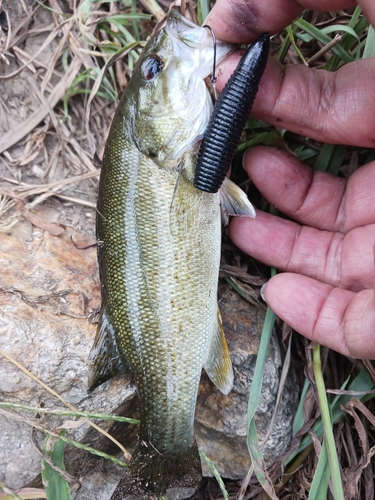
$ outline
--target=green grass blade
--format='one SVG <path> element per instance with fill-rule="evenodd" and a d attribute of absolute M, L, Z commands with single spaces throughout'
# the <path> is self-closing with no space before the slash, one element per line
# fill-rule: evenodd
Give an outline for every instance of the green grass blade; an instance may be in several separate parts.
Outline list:
<path fill-rule="evenodd" d="M 291 43 L 289 36 L 286 36 L 283 41 L 278 52 L 276 57 L 279 62 L 282 64 L 287 54 L 290 47 Z"/>
<path fill-rule="evenodd" d="M 248 402 L 248 433 L 247 440 L 249 452 L 254 470 L 261 485 L 271 498 L 275 499 L 276 497 L 273 486 L 267 475 L 262 452 L 260 448 L 254 418 L 260 399 L 262 387 L 264 368 L 269 348 L 269 344 L 271 337 L 276 316 L 274 312 L 268 307 L 265 318 L 261 336 L 257 358 L 252 381 L 250 391 Z"/>
<path fill-rule="evenodd" d="M 285 145 L 279 132 L 274 130 L 273 131 L 265 132 L 258 133 L 254 138 L 240 144 L 235 152 L 240 153 L 245 151 L 250 148 L 260 145 L 274 147 L 279 147 L 281 150 Z"/>
<path fill-rule="evenodd" d="M 26 405 L 13 403 L 4 402 L 0 401 L 0 407 L 8 408 L 13 409 L 20 409 L 34 413 L 41 413 L 61 416 L 78 417 L 94 419 L 116 421 L 126 423 L 134 424 L 138 424 L 141 422 L 139 420 L 131 418 L 113 415 L 99 414 L 95 413 L 81 412 L 74 412 L 70 410 L 50 410 L 45 408 L 31 407 Z"/>
<path fill-rule="evenodd" d="M 135 37 L 138 41 L 140 38 L 139 26 L 137 21 L 135 18 L 132 23 L 133 25 L 133 29 L 135 36 Z M 132 14 L 135 14 L 137 11 L 137 0 L 133 0 L 131 1 L 132 9 Z"/>
<path fill-rule="evenodd" d="M 308 390 L 310 386 L 310 383 L 308 379 L 305 379 L 303 388 L 301 394 L 299 404 L 294 418 L 293 425 L 293 435 L 294 437 L 297 433 L 303 426 L 305 422 L 304 419 L 304 406 L 307 393 Z"/>
<path fill-rule="evenodd" d="M 212 461 L 207 457 L 203 451 L 199 450 L 200 457 L 204 460 L 210 469 L 213 475 L 217 481 L 223 496 L 224 500 L 229 500 L 229 495 L 225 487 L 225 485 L 220 475 Z"/>
<path fill-rule="evenodd" d="M 310 148 L 309 147 L 305 148 L 306 147 L 302 145 L 294 149 L 294 152 L 298 157 L 301 161 L 305 161 L 308 159 L 318 155 L 318 151 L 316 149 Z"/>
<path fill-rule="evenodd" d="M 43 485 L 44 485 L 48 500 L 72 500 L 68 483 L 65 478 L 52 468 L 50 464 L 43 459 L 42 460 L 42 468 L 41 473 Z M 44 443 L 43 450 L 51 459 L 54 464 L 63 471 L 65 470 L 64 459 L 64 453 L 65 445 L 64 441 L 60 440 L 55 441 L 51 436 L 47 436 Z M 64 435 L 63 431 L 61 434 Z"/>
<path fill-rule="evenodd" d="M 260 341 L 258 353 L 249 395 L 248 406 L 248 423 L 252 420 L 255 414 L 259 402 L 262 389 L 262 386 L 264 367 L 269 347 L 269 345 L 276 317 L 275 313 L 268 307 L 265 318 Z"/>
<path fill-rule="evenodd" d="M 337 176 L 341 167 L 343 163 L 344 158 L 347 152 L 347 146 L 345 145 L 336 145 L 334 148 L 330 163 L 327 171 L 333 175 Z"/>
<path fill-rule="evenodd" d="M 327 448 L 325 440 L 323 440 L 322 446 L 318 462 L 311 485 L 309 493 L 308 500 L 326 500 L 330 477 L 330 470 L 328 466 L 328 457 Z"/>
<path fill-rule="evenodd" d="M 142 19 L 147 20 L 151 19 L 152 16 L 148 14 L 145 14 L 137 12 L 131 12 L 133 13 L 121 14 L 121 13 L 108 16 L 102 19 L 101 22 L 115 23 L 124 26 L 129 26 L 133 24 L 129 21 L 135 20 L 139 20 Z"/>
<path fill-rule="evenodd" d="M 210 0 L 198 0 L 197 11 L 197 16 L 199 25 L 202 25 L 204 21 L 207 17 L 209 13 L 210 9 Z"/>
<path fill-rule="evenodd" d="M 302 19 L 297 19 L 293 24 L 314 39 L 321 43 L 322 45 L 326 45 L 332 41 L 330 37 L 317 28 L 306 21 Z M 331 48 L 332 52 L 341 58 L 344 62 L 348 63 L 355 60 L 353 56 L 352 56 L 339 45 L 341 44 L 337 44 Z M 296 36 L 300 36 L 297 33 Z"/>
<path fill-rule="evenodd" d="M 297 45 L 295 41 L 294 34 L 293 25 L 290 25 L 286 27 L 286 31 L 291 44 L 292 44 L 297 54 L 303 63 L 305 64 L 305 59 Z"/>
<path fill-rule="evenodd" d="M 375 31 L 374 27 L 370 26 L 369 27 L 363 54 L 363 58 L 375 57 Z"/>
<path fill-rule="evenodd" d="M 314 169 L 316 170 L 320 170 L 323 172 L 327 172 L 329 165 L 329 163 L 331 160 L 335 146 L 334 144 L 323 144 L 322 149 L 321 149 L 315 162 Z"/>
<path fill-rule="evenodd" d="M 375 395 L 372 391 L 374 390 L 374 384 L 370 376 L 364 367 L 348 387 L 348 391 L 352 393 L 358 392 L 371 393 L 357 396 L 360 401 L 366 401 L 374 397 Z M 353 394 L 345 394 L 334 398 L 334 399 L 330 405 L 331 418 L 333 423 L 337 423 L 346 413 L 341 410 L 341 406 L 345 406 L 353 397 Z M 312 442 L 311 437 L 307 434 L 301 441 L 299 448 L 294 452 L 290 454 L 288 458 L 283 462 L 286 467 L 296 456 L 299 453 L 308 447 Z M 322 421 L 318 420 L 311 430 L 319 437 L 323 434 L 323 428 Z M 341 390 L 345 390 L 348 379 L 347 379 L 341 388 Z"/>
<path fill-rule="evenodd" d="M 321 414 L 328 455 L 328 458 L 332 480 L 333 495 L 335 500 L 344 500 L 344 495 L 341 475 L 341 471 L 334 438 L 333 429 L 333 424 L 330 411 L 323 377 L 320 354 L 320 345 L 318 344 L 313 349 L 313 368 L 317 389 L 319 404 L 321 410 Z"/>
<path fill-rule="evenodd" d="M 347 150 L 347 146 L 343 145 L 337 145 L 325 143 L 322 148 L 315 162 L 314 169 L 317 170 L 324 171 L 337 175 L 342 164 L 345 155 Z"/>
<path fill-rule="evenodd" d="M 350 35 L 359 41 L 359 37 L 353 28 L 349 26 L 341 25 L 332 25 L 322 28 L 320 31 L 325 34 L 336 33 L 341 31 Z"/>
<path fill-rule="evenodd" d="M 353 29 L 359 39 L 363 35 L 369 24 L 367 20 L 364 16 L 361 16 L 361 9 L 357 6 L 351 18 L 349 23 L 349 27 Z M 357 43 L 357 38 L 355 38 L 349 34 L 345 33 L 340 43 L 341 47 L 348 52 L 352 51 L 352 55 L 357 59 L 359 59 L 361 52 L 361 43 Z M 328 61 L 324 68 L 330 71 L 336 71 L 343 63 L 340 57 L 333 55 Z"/>

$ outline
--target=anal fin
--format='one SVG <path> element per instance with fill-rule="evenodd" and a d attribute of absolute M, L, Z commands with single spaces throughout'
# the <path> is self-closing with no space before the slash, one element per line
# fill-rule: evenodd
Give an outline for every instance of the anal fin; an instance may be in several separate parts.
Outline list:
<path fill-rule="evenodd" d="M 104 307 L 101 312 L 100 318 L 94 343 L 89 355 L 90 365 L 88 382 L 90 392 L 101 384 L 117 375 L 128 373 L 129 369 L 121 356 L 117 343 L 113 327 Z"/>
<path fill-rule="evenodd" d="M 220 311 L 218 309 L 218 321 L 217 328 L 213 335 L 210 348 L 206 362 L 204 365 L 204 369 L 211 380 L 220 390 L 223 394 L 227 395 L 232 390 L 234 378 L 232 365 L 229 351 L 224 332 Z"/>

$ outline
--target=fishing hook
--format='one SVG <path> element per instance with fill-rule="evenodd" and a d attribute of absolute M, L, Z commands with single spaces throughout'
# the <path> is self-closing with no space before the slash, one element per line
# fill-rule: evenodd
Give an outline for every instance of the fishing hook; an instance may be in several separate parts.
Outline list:
<path fill-rule="evenodd" d="M 214 51 L 213 64 L 213 69 L 212 74 L 210 78 L 211 83 L 214 85 L 216 84 L 217 80 L 216 75 L 215 77 L 216 59 L 216 37 L 213 29 L 208 25 L 204 25 L 201 27 L 209 29 L 210 32 L 213 40 Z"/>

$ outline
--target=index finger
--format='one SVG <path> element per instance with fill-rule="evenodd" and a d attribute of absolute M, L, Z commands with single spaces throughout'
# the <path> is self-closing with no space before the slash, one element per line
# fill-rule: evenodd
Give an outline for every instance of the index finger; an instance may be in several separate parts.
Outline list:
<path fill-rule="evenodd" d="M 271 57 L 268 62 L 252 110 L 252 116 L 273 125 L 322 142 L 370 147 L 375 147 L 375 95 L 373 91 L 375 75 L 375 58 L 356 61 L 345 65 L 335 72 L 310 68 L 303 65 L 291 65 L 284 67 Z M 241 55 L 237 52 L 227 58 L 219 67 L 217 86 L 219 93 L 235 69 Z"/>
<path fill-rule="evenodd" d="M 356 170 L 347 181 L 343 178 L 333 176 L 327 173 L 313 170 L 294 156 L 274 148 L 258 147 L 249 151 L 244 158 L 244 166 L 251 179 L 268 201 L 275 206 L 283 213 L 300 223 L 322 230 L 346 233 L 355 228 L 375 224 L 375 192 L 373 188 L 375 181 L 375 162 L 371 162 Z"/>
<path fill-rule="evenodd" d="M 267 32 L 271 35 L 277 33 L 287 26 L 307 8 L 320 11 L 337 10 L 356 5 L 356 0 L 264 0 L 261 2 L 255 2 L 252 0 L 217 0 L 211 12 L 205 22 L 211 26 L 215 32 L 216 37 L 220 40 L 239 44 L 252 42 L 258 35 Z M 373 0 L 361 0 L 358 4 L 364 4 L 364 8 L 368 6 L 367 11 L 370 11 L 370 2 Z M 375 22 L 375 14 L 373 17 L 373 22 Z"/>

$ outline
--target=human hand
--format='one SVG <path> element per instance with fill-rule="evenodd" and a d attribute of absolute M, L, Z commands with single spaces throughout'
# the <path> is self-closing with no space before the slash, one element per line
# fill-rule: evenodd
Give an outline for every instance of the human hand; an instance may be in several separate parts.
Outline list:
<path fill-rule="evenodd" d="M 235 218 L 230 227 L 231 238 L 237 246 L 254 257 L 285 272 L 277 275 L 269 281 L 264 291 L 265 300 L 275 312 L 292 327 L 307 337 L 351 357 L 375 358 L 375 307 L 374 284 L 375 204 L 375 162 L 360 168 L 348 181 L 320 172 L 314 172 L 287 153 L 268 148 L 256 148 L 245 156 L 244 165 L 253 182 L 271 203 L 296 222 L 288 221 L 259 211 L 255 220 Z M 268 122 L 324 142 L 350 144 L 375 148 L 375 96 L 372 89 L 375 75 L 375 58 L 348 64 L 335 73 L 298 66 L 283 68 L 271 59 L 261 83 L 259 92 L 253 108 L 253 115 Z M 249 39 L 254 39 L 260 31 L 277 31 L 296 16 L 301 8 L 295 1 L 279 0 L 276 4 L 290 7 L 282 19 L 282 12 L 273 16 L 269 15 L 271 0 L 259 4 L 257 31 L 250 28 Z M 314 1 L 304 1 L 303 7 L 330 9 L 343 8 L 354 3 L 347 1 Z M 223 64 L 221 78 L 218 83 L 219 91 L 236 65 L 239 54 Z M 358 2 L 375 25 L 375 8 L 370 13 L 370 1 Z M 224 37 L 219 27 L 213 10 L 210 23 L 219 39 Z M 269 30 L 266 23 L 269 17 L 276 18 Z M 217 0 L 216 9 L 225 4 L 225 0 Z M 221 18 L 230 20 L 228 10 Z M 227 0 L 227 8 L 232 4 Z"/>
<path fill-rule="evenodd" d="M 375 210 L 375 162 L 366 165 L 356 171 L 347 181 L 319 171 L 313 171 L 294 157 L 272 148 L 256 148 L 248 153 L 245 159 L 245 167 L 255 185 L 260 189 L 267 199 L 285 214 L 298 222 L 283 219 L 258 211 L 256 219 L 234 218 L 230 227 L 231 238 L 237 246 L 255 258 L 286 272 L 275 276 L 267 284 L 264 291 L 264 297 L 270 307 L 289 325 L 308 338 L 351 357 L 366 358 L 375 358 L 375 311 L 374 278 Z"/>

